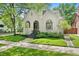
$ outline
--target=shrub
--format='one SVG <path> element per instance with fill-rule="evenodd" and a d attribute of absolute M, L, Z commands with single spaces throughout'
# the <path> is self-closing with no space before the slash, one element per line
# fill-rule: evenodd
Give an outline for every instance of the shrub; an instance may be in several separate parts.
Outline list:
<path fill-rule="evenodd" d="M 37 38 L 64 38 L 63 34 L 61 34 L 50 32 L 41 32 L 37 34 L 36 37 Z"/>

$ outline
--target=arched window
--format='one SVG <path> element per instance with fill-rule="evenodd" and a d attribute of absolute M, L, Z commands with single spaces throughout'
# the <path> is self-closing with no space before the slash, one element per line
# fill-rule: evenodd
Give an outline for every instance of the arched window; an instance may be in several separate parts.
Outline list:
<path fill-rule="evenodd" d="M 43 16 L 45 14 L 46 10 L 43 10 Z"/>
<path fill-rule="evenodd" d="M 49 19 L 46 23 L 46 29 L 48 30 L 52 29 L 52 21 L 50 20 Z"/>
<path fill-rule="evenodd" d="M 26 23 L 26 28 L 30 28 L 30 22 L 28 20 Z"/>

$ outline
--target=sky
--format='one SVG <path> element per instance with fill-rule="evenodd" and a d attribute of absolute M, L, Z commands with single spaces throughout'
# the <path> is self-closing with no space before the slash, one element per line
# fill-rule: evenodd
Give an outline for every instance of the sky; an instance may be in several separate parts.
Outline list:
<path fill-rule="evenodd" d="M 59 6 L 59 3 L 54 3 L 50 4 L 50 7 L 53 8 Z"/>
<path fill-rule="evenodd" d="M 51 3 L 49 8 L 53 8 L 59 6 L 60 3 Z M 79 5 L 79 3 L 77 3 L 76 7 L 78 7 Z"/>

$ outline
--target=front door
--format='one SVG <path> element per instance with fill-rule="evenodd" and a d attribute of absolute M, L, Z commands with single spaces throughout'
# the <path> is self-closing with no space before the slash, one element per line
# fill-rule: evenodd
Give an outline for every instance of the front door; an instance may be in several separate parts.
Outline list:
<path fill-rule="evenodd" d="M 40 22 L 36 21 L 34 23 L 34 31 L 38 31 L 39 29 L 39 23 Z"/>

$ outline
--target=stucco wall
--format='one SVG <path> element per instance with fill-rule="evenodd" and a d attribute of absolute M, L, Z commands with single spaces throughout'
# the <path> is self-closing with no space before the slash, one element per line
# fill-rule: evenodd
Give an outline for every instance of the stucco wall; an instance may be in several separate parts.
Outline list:
<path fill-rule="evenodd" d="M 39 23 L 39 31 L 44 32 L 58 32 L 56 33 L 62 32 L 62 31 L 59 26 L 59 23 L 61 19 L 62 21 L 62 17 L 60 15 L 59 11 L 51 10 L 46 10 L 46 12 L 44 14 L 33 11 L 29 11 L 26 15 L 25 13 L 25 21 L 29 21 L 30 23 L 30 28 L 25 28 L 27 29 L 23 32 L 30 33 L 28 34 L 32 33 L 34 25 L 33 27 L 33 25 L 34 21 L 38 21 Z M 53 24 L 52 25 L 53 28 L 51 30 L 47 30 L 46 27 L 46 22 L 47 20 L 51 20 Z"/>

